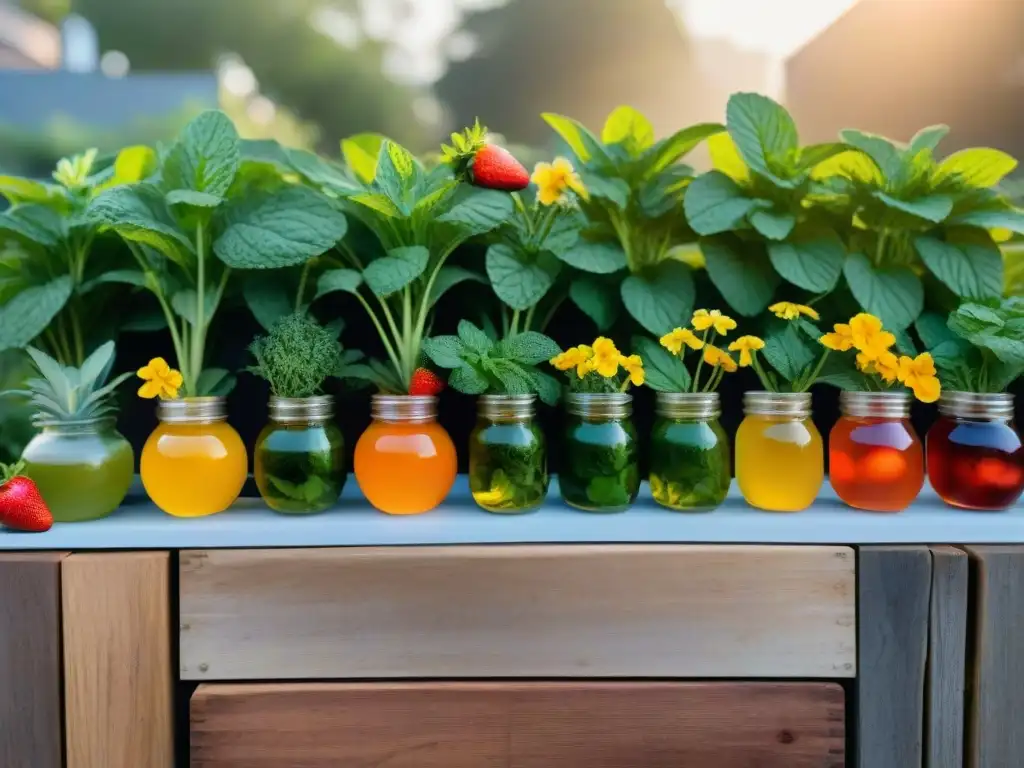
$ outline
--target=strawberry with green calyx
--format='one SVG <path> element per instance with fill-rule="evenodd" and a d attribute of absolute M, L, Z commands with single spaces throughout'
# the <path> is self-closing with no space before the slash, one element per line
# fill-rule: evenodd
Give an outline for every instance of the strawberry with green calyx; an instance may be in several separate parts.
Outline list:
<path fill-rule="evenodd" d="M 19 462 L 13 465 L 0 464 L 0 524 L 14 530 L 30 532 L 45 532 L 53 526 L 53 516 L 32 480 L 20 474 L 24 468 L 24 462 Z"/>
<path fill-rule="evenodd" d="M 487 141 L 487 129 L 476 120 L 473 127 L 467 129 L 462 133 L 451 134 L 452 146 L 444 145 L 442 149 L 443 159 L 451 165 L 457 177 L 465 178 L 474 185 L 485 188 L 506 191 L 518 191 L 526 188 L 530 182 L 530 175 L 526 168 L 507 150 Z"/>
<path fill-rule="evenodd" d="M 435 396 L 441 392 L 446 386 L 445 382 L 435 372 L 423 367 L 419 367 L 414 372 L 411 379 L 409 389 L 409 395 L 421 395 Z"/>

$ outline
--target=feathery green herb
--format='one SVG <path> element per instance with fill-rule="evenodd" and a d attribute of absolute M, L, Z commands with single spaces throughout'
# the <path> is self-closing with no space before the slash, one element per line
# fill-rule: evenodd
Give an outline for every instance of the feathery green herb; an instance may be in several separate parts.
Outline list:
<path fill-rule="evenodd" d="M 256 360 L 256 365 L 248 368 L 250 372 L 268 381 L 274 395 L 287 398 L 310 397 L 321 393 L 323 384 L 328 377 L 337 375 L 342 363 L 342 350 L 333 333 L 306 315 L 299 313 L 287 316 L 276 323 L 267 336 L 257 337 L 248 348 Z"/>

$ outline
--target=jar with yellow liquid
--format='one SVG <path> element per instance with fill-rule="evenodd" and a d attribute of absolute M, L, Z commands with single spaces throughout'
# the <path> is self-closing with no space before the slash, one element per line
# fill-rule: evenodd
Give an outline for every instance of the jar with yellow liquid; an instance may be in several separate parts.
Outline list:
<path fill-rule="evenodd" d="M 248 461 L 246 449 L 237 432 L 227 422 L 226 405 L 223 397 L 199 397 L 159 401 L 157 409 L 159 424 L 147 441 L 142 451 L 140 471 L 144 488 L 153 502 L 166 513 L 179 517 L 200 517 L 224 511 L 236 500 L 247 477 Z"/>
<path fill-rule="evenodd" d="M 742 495 L 750 505 L 768 511 L 793 512 L 805 509 L 815 501 L 824 480 L 824 460 L 823 441 L 811 418 L 811 397 L 809 393 L 780 393 L 756 391 L 746 393 L 744 399 L 745 419 L 741 424 L 736 437 L 736 479 Z"/>

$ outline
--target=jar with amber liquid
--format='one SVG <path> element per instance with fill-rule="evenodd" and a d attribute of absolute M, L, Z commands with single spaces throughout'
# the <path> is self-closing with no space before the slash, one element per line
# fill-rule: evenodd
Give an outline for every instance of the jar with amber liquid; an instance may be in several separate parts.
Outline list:
<path fill-rule="evenodd" d="M 224 397 L 198 397 L 159 401 L 156 413 L 160 423 L 147 440 L 142 452 L 140 467 L 141 480 L 149 497 L 163 511 L 176 517 L 201 517 L 226 510 L 238 498 L 247 476 L 248 459 L 245 447 L 237 432 L 227 422 L 226 404 Z"/>
<path fill-rule="evenodd" d="M 399 515 L 418 514 L 432 509 L 443 501 L 454 483 L 457 471 L 456 448 L 447 432 L 437 421 L 437 398 L 432 396 L 392 395 L 377 394 L 372 397 L 372 422 L 359 438 L 355 449 L 354 464 L 355 477 L 363 494 L 374 507 L 385 513 Z"/>
<path fill-rule="evenodd" d="M 809 393 L 782 393 L 755 391 L 744 395 L 745 417 L 738 430 L 736 440 L 736 476 L 738 487 L 749 505 L 768 511 L 791 512 L 807 509 L 815 500 L 824 479 L 824 460 L 823 441 L 811 418 L 811 397 Z"/>
<path fill-rule="evenodd" d="M 1007 509 L 1016 503 L 1024 490 L 1024 449 L 1021 438 L 1014 426 L 1014 400 L 1012 395 L 1005 393 L 952 392 L 942 392 L 939 402 L 939 417 L 927 435 L 927 469 L 930 482 L 941 499 L 949 505 L 973 510 L 990 511 Z"/>
<path fill-rule="evenodd" d="M 919 494 L 924 482 L 924 448 L 910 421 L 911 394 L 904 392 L 865 392 L 843 391 L 840 396 L 841 416 L 829 435 L 829 476 L 832 487 L 841 500 L 852 507 L 868 511 L 897 512 L 909 506 Z"/>

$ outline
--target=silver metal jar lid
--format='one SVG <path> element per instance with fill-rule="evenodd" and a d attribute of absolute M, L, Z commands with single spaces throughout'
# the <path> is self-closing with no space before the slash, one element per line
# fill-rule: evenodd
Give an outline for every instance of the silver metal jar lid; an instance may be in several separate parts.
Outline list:
<path fill-rule="evenodd" d="M 744 412 L 748 415 L 777 416 L 804 419 L 811 417 L 811 393 L 778 393 L 763 391 L 751 391 L 744 394 Z"/>
<path fill-rule="evenodd" d="M 193 397 L 189 398 L 166 400 L 159 400 L 157 407 L 157 416 L 160 421 L 166 423 L 178 423 L 201 424 L 220 422 L 227 419 L 226 401 L 225 397 Z"/>
<path fill-rule="evenodd" d="M 876 392 L 850 391 L 841 391 L 840 396 L 841 413 L 846 416 L 857 417 L 868 417 L 902 419 L 909 418 L 912 400 L 910 393 L 898 391 Z"/>
<path fill-rule="evenodd" d="M 512 421 L 529 419 L 535 416 L 537 396 L 533 394 L 523 395 L 481 395 L 476 403 L 479 416 L 495 421 Z"/>
<path fill-rule="evenodd" d="M 332 419 L 335 413 L 334 398 L 330 395 L 321 395 L 301 398 L 287 398 L 275 396 L 271 396 L 269 403 L 269 418 L 278 423 L 286 424 L 309 423 L 319 423 Z"/>
<path fill-rule="evenodd" d="M 1011 420 L 1014 416 L 1014 395 L 1007 393 L 979 393 L 952 391 L 943 391 L 938 402 L 939 414 L 955 418 L 985 420 Z"/>
<path fill-rule="evenodd" d="M 632 395 L 625 393 L 569 393 L 566 397 L 566 407 L 570 414 L 591 418 L 598 418 L 618 419 L 630 417 L 632 411 Z"/>
<path fill-rule="evenodd" d="M 718 392 L 702 393 L 692 393 L 658 392 L 656 398 L 656 412 L 658 416 L 670 419 L 681 419 L 710 420 L 717 419 L 721 413 L 720 400 Z"/>
<path fill-rule="evenodd" d="M 434 396 L 420 395 L 393 395 L 377 394 L 372 396 L 371 405 L 371 414 L 373 419 L 381 421 L 411 423 L 424 423 L 436 420 L 438 399 Z"/>

